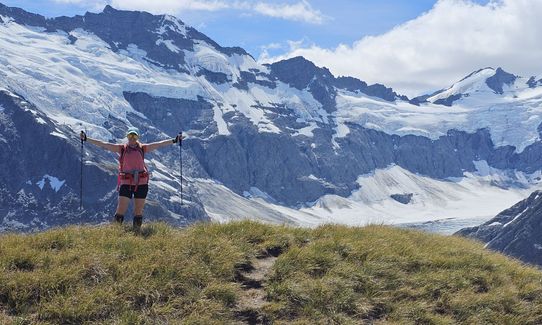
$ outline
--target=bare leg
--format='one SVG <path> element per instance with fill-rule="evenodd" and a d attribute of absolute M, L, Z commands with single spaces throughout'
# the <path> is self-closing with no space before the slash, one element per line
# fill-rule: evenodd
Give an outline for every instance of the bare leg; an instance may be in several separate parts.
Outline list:
<path fill-rule="evenodd" d="M 118 200 L 118 204 L 116 212 L 117 215 L 125 215 L 126 211 L 127 211 L 130 200 L 130 198 L 122 196 L 119 196 Z"/>
<path fill-rule="evenodd" d="M 136 198 L 135 200 L 134 211 L 134 215 L 137 216 L 142 216 L 145 204 L 146 199 L 140 199 Z"/>

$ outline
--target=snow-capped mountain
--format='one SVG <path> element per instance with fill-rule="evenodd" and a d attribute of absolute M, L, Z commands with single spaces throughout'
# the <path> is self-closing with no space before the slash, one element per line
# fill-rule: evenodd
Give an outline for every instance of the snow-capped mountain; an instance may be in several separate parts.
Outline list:
<path fill-rule="evenodd" d="M 449 88 L 438 92 L 430 96 L 427 100 L 434 103 L 441 103 L 444 105 L 451 106 L 453 102 L 462 98 L 469 97 L 476 95 L 477 99 L 482 99 L 480 95 L 487 97 L 499 97 L 491 95 L 503 95 L 505 91 L 508 93 L 513 93 L 529 87 L 528 80 L 513 75 L 506 72 L 501 68 L 495 69 L 489 67 L 473 72 Z"/>
<path fill-rule="evenodd" d="M 147 216 L 182 224 L 204 219 L 224 220 L 249 218 L 308 225 L 336 221 L 353 224 L 375 221 L 400 222 L 448 217 L 481 217 L 472 196 L 493 203 L 498 211 L 530 189 L 539 185 L 542 151 L 538 126 L 542 123 L 542 81 L 535 77 L 527 79 L 489 68 L 474 73 L 446 90 L 411 100 L 380 84 L 370 85 L 351 77 L 339 77 L 301 57 L 262 66 L 241 48 L 225 48 L 175 17 L 106 8 L 100 13 L 49 19 L 0 4 L 0 140 L 8 146 L 2 152 L 0 227 L 43 227 L 86 220 L 97 222 L 109 219 L 115 203 L 115 156 L 86 145 L 84 212 L 77 211 L 79 192 L 79 146 L 77 133 L 84 128 L 92 138 L 120 142 L 127 128 L 134 125 L 142 130 L 144 143 L 173 136 L 180 130 L 190 134 L 183 147 L 186 179 L 187 204 L 180 206 L 178 149 L 173 147 L 146 157 L 153 173 Z"/>

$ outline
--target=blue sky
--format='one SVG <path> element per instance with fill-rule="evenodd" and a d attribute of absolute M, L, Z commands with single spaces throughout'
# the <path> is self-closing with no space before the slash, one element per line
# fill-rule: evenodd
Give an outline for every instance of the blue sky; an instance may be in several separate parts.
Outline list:
<path fill-rule="evenodd" d="M 0 0 L 4 4 L 15 6 L 50 17 L 65 15 L 83 14 L 87 11 L 100 12 L 106 4 L 112 4 L 114 8 L 173 14 L 188 24 L 194 26 L 223 46 L 241 46 L 262 63 L 271 62 L 300 55 L 322 66 L 329 68 L 333 74 L 353 76 L 370 83 L 381 83 L 393 88 L 400 93 L 412 97 L 448 87 L 471 72 L 484 67 L 500 67 L 516 75 L 542 77 L 542 66 L 538 63 L 542 53 L 542 0 L 307 0 Z"/>
<path fill-rule="evenodd" d="M 184 15 L 180 18 L 197 27 L 214 39 L 225 45 L 238 45 L 243 47 L 253 55 L 257 57 L 261 54 L 261 47 L 271 44 L 280 44 L 284 46 L 287 40 L 296 41 L 303 40 L 307 43 L 315 43 L 322 47 L 335 47 L 341 43 L 351 43 L 367 35 L 374 35 L 382 33 L 392 28 L 396 25 L 416 17 L 422 12 L 430 9 L 435 1 L 431 0 L 412 1 L 398 0 L 371 1 L 367 0 L 314 0 L 310 2 L 313 8 L 319 10 L 326 18 L 323 23 L 319 24 L 281 19 L 259 15 L 248 15 L 235 12 L 217 13 L 199 13 L 195 15 Z M 286 49 L 270 49 L 271 55 Z"/>

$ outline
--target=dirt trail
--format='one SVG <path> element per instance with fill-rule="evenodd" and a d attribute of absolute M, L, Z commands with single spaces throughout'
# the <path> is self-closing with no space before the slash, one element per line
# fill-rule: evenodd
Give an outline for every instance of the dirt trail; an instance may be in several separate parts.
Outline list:
<path fill-rule="evenodd" d="M 252 325 L 257 324 L 269 324 L 270 322 L 260 310 L 267 304 L 265 288 L 266 283 L 266 279 L 270 274 L 272 268 L 277 258 L 274 256 L 264 256 L 264 257 L 253 259 L 250 269 L 240 272 L 238 277 L 243 289 L 242 293 L 238 300 L 236 314 L 239 320 L 239 324 L 248 324 Z"/>

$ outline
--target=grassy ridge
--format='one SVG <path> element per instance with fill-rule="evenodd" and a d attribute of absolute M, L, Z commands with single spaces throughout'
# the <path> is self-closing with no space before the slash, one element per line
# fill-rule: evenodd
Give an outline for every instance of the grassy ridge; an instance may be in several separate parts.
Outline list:
<path fill-rule="evenodd" d="M 265 284 L 266 304 L 254 311 L 260 315 L 259 320 L 275 323 L 318 324 L 357 324 L 367 322 L 379 324 L 449 324 L 460 323 L 483 324 L 542 324 L 542 272 L 486 250 L 479 244 L 459 238 L 441 236 L 381 226 L 354 228 L 339 226 L 325 226 L 310 230 L 267 225 L 251 222 L 239 222 L 227 224 L 200 224 L 181 230 L 161 224 L 145 225 L 142 236 L 136 236 L 122 227 L 71 227 L 30 235 L 9 234 L 0 236 L 0 323 L 37 324 L 75 324 L 95 322 L 121 324 L 167 323 L 172 324 L 228 324 L 241 322 L 239 304 L 244 289 L 239 280 L 240 270 L 249 270 L 254 258 L 279 253 Z"/>

